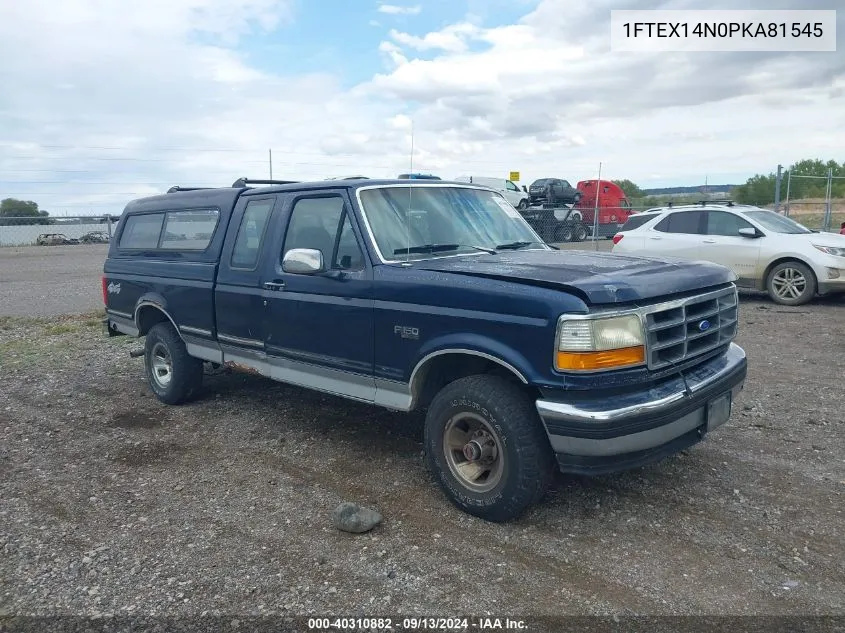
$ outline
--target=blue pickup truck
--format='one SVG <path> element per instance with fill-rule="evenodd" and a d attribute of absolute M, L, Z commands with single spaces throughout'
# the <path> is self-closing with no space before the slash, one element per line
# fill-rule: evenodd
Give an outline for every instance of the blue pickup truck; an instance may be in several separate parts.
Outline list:
<path fill-rule="evenodd" d="M 250 181 L 242 178 L 229 187 L 205 189 L 172 188 L 166 193 L 130 202 L 122 214 L 104 266 L 103 287 L 108 334 L 145 337 L 144 357 L 149 386 L 161 402 L 177 406 L 200 394 L 204 363 L 244 365 L 272 379 L 404 412 L 424 410 L 427 464 L 446 495 L 462 510 L 491 521 L 510 521 L 541 500 L 556 471 L 592 475 L 635 468 L 686 449 L 728 420 L 747 371 L 745 352 L 736 344 L 738 304 L 735 276 L 727 268 L 702 262 L 559 250 L 544 243 L 500 193 L 481 186 L 443 181 L 365 179 L 317 182 Z"/>

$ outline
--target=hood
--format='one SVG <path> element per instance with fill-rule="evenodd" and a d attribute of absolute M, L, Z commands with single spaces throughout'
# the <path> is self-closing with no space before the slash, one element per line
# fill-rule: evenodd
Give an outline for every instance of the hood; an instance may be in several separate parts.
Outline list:
<path fill-rule="evenodd" d="M 819 232 L 820 233 L 784 235 L 778 237 L 796 238 L 807 243 L 840 248 L 845 247 L 845 236 L 837 233 Z"/>
<path fill-rule="evenodd" d="M 736 275 L 725 267 L 711 263 L 673 258 L 642 257 L 608 253 L 592 253 L 584 251 L 563 251 L 526 250 L 501 252 L 495 255 L 483 254 L 418 261 L 413 266 L 417 269 L 480 277 L 566 290 L 574 290 L 592 304 L 625 303 L 652 300 L 674 294 L 703 289 L 737 280 Z"/>

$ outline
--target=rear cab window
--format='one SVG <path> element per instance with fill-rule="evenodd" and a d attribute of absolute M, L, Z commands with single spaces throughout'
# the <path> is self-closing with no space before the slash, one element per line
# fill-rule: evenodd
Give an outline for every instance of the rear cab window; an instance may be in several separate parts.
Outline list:
<path fill-rule="evenodd" d="M 121 233 L 119 247 L 123 249 L 153 249 L 157 247 L 159 240 L 164 219 L 164 213 L 151 213 L 147 214 L 132 215 L 126 218 L 125 225 Z"/>
<path fill-rule="evenodd" d="M 219 209 L 198 209 L 170 210 L 135 214 L 127 216 L 119 238 L 118 249 L 125 250 L 203 251 L 208 247 L 217 228 L 220 213 Z"/>
<path fill-rule="evenodd" d="M 216 209 L 201 209 L 199 210 L 191 210 L 167 212 L 163 234 L 158 248 L 169 250 L 204 250 L 209 244 L 216 228 L 220 212 Z"/>

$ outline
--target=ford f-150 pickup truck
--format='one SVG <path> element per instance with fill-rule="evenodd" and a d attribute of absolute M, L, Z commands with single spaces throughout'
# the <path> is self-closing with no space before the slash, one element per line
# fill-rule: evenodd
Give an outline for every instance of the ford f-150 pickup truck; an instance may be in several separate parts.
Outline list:
<path fill-rule="evenodd" d="M 426 462 L 446 495 L 462 510 L 491 521 L 509 521 L 542 499 L 556 468 L 567 473 L 598 474 L 634 468 L 684 450 L 727 421 L 747 373 L 746 353 L 736 344 L 738 304 L 735 276 L 727 268 L 702 262 L 559 250 L 544 243 L 499 192 L 461 182 L 367 179 L 301 183 L 239 179 L 230 187 L 206 189 L 172 188 L 166 193 L 130 202 L 122 214 L 104 266 L 103 287 L 108 334 L 145 337 L 144 355 L 149 387 L 162 402 L 177 405 L 200 394 L 204 363 L 242 365 L 273 379 L 404 412 L 424 410 Z"/>

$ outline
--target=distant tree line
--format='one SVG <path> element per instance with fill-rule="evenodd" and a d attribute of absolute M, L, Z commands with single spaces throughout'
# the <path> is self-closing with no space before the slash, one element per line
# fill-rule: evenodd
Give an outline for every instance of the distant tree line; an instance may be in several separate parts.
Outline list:
<path fill-rule="evenodd" d="M 754 175 L 741 185 L 714 185 L 706 187 L 678 187 L 644 190 L 628 179 L 614 180 L 635 208 L 662 206 L 671 201 L 678 203 L 678 199 L 671 195 L 700 192 L 702 200 L 707 199 L 708 194 L 728 192 L 731 199 L 741 204 L 750 204 L 764 206 L 774 203 L 777 177 L 775 173 Z M 789 199 L 794 200 L 812 198 L 825 198 L 828 170 L 833 170 L 832 198 L 845 198 L 845 162 L 839 163 L 833 160 L 823 161 L 819 159 L 805 159 L 795 163 L 783 171 L 780 192 L 780 201 L 786 199 L 790 171 L 793 177 L 789 185 Z M 801 178 L 797 176 L 813 176 L 817 178 Z"/>
<path fill-rule="evenodd" d="M 52 219 L 48 217 L 49 213 L 43 210 L 39 210 L 38 204 L 33 201 L 25 201 L 12 198 L 7 198 L 0 201 L 0 225 L 47 225 L 52 224 Z"/>
<path fill-rule="evenodd" d="M 85 217 L 81 216 L 69 218 L 57 217 L 50 217 L 48 211 L 40 210 L 37 202 L 20 200 L 12 198 L 7 198 L 0 201 L 0 226 L 25 225 L 87 224 L 106 224 L 110 219 L 113 223 L 118 221 L 121 216 L 112 214 Z"/>
<path fill-rule="evenodd" d="M 793 177 L 789 185 L 789 199 L 825 198 L 828 170 L 832 170 L 834 177 L 845 177 L 845 162 L 840 164 L 833 160 L 825 162 L 819 159 L 805 159 L 795 163 L 783 172 L 780 190 L 780 199 L 785 201 L 790 171 Z M 732 194 L 737 203 L 764 205 L 774 203 L 777 176 L 774 172 L 766 175 L 758 174 L 749 179 L 746 183 L 735 188 Z M 834 180 L 832 186 L 832 198 L 845 198 L 845 179 Z M 818 176 L 823 178 L 799 178 L 795 176 Z"/>

